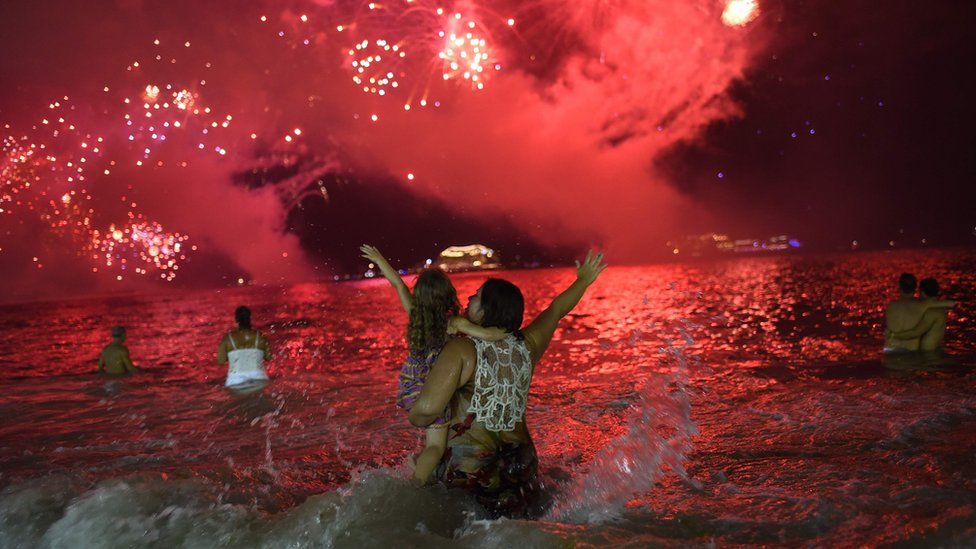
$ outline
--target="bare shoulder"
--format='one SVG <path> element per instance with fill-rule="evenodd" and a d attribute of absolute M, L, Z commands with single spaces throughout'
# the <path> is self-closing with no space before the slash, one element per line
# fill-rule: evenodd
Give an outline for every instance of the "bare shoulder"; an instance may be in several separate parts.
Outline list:
<path fill-rule="evenodd" d="M 935 321 L 943 321 L 947 320 L 948 314 L 948 308 L 929 308 L 924 312 L 923 317 L 928 320 Z"/>
<path fill-rule="evenodd" d="M 475 344 L 469 337 L 450 339 L 441 352 L 441 356 L 448 358 L 457 358 L 462 359 L 475 356 L 476 351 Z"/>
<path fill-rule="evenodd" d="M 908 314 L 916 308 L 915 302 L 912 301 L 896 300 L 889 303 L 886 309 L 886 313 L 889 315 L 893 315 Z"/>

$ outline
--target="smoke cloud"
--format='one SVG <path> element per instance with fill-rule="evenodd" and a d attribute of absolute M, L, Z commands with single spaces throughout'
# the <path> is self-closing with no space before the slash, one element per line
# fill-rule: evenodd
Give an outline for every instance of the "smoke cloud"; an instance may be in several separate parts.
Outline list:
<path fill-rule="evenodd" d="M 370 33 L 409 36 L 393 17 L 372 22 L 360 3 L 314 1 L 282 10 L 277 3 L 244 9 L 172 1 L 164 6 L 125 1 L 101 12 L 67 2 L 57 13 L 31 7 L 3 25 L 17 45 L 3 58 L 3 71 L 22 84 L 0 94 L 0 110 L 10 134 L 34 132 L 48 100 L 69 94 L 79 121 L 110 142 L 121 165 L 111 175 L 88 182 L 96 226 L 124 222 L 127 212 L 119 204 L 137 203 L 137 212 L 189 237 L 194 246 L 177 279 L 182 284 L 227 283 L 238 278 L 269 284 L 327 275 L 284 228 L 289 210 L 311 195 L 328 201 L 327 176 L 341 174 L 364 186 L 376 178 L 399 181 L 418 196 L 440 200 L 453 211 L 488 224 L 500 216 L 531 239 L 556 246 L 574 243 L 604 246 L 618 261 L 651 259 L 662 240 L 707 213 L 678 191 L 654 162 L 674 144 L 695 141 L 707 124 L 741 114 L 726 93 L 764 46 L 757 25 L 737 29 L 722 24 L 723 2 L 605 1 L 517 3 L 490 11 L 472 2 L 453 6 L 483 24 L 500 70 L 487 70 L 484 90 L 474 90 L 466 83 L 403 74 L 404 86 L 383 96 L 366 93 L 353 83 L 347 50 Z M 14 279 L 3 292 L 7 298 L 23 298 L 72 283 L 72 292 L 142 288 L 152 276 L 116 278 L 117 270 L 100 267 L 68 236 L 51 234 L 33 211 L 14 211 L 1 217 L 0 267 Z M 135 169 L 144 143 L 127 141 L 118 100 L 137 96 L 148 84 L 168 84 L 193 90 L 200 104 L 233 118 L 229 126 L 201 134 L 209 122 L 190 119 L 152 152 L 153 163 Z M 400 67 L 413 72 L 437 62 L 434 57 Z M 432 98 L 427 108 L 416 104 L 418 93 Z"/>

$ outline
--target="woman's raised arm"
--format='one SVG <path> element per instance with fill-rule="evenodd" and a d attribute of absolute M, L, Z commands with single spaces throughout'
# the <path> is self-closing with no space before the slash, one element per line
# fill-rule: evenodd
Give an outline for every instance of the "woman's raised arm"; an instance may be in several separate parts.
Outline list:
<path fill-rule="evenodd" d="M 363 257 L 374 263 L 380 270 L 384 276 L 396 290 L 405 311 L 410 314 L 412 307 L 412 296 L 408 288 L 401 278 L 399 274 L 382 255 L 378 249 L 372 246 L 363 244 L 360 248 Z"/>
<path fill-rule="evenodd" d="M 587 289 L 607 266 L 603 261 L 603 253 L 598 254 L 594 257 L 591 249 L 582 264 L 577 260 L 577 278 L 571 285 L 554 299 L 551 304 L 534 319 L 522 332 L 532 353 L 533 363 L 537 362 L 548 346 L 560 319 L 570 312 L 578 303 Z"/>

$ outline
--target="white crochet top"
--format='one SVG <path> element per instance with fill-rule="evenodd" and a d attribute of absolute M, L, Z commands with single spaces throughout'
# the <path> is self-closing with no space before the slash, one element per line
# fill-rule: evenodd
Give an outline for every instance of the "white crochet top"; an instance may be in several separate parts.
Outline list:
<path fill-rule="evenodd" d="M 517 423 L 523 421 L 532 371 L 532 364 L 530 354 L 524 341 L 511 334 L 504 339 L 492 342 L 471 338 L 476 347 L 477 357 L 474 391 L 468 411 L 491 432 L 513 431 Z"/>

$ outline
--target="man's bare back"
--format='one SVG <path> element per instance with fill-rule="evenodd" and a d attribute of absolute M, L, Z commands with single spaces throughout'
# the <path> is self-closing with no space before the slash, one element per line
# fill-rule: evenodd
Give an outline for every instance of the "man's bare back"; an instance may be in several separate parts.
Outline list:
<path fill-rule="evenodd" d="M 113 339 L 111 343 L 104 347 L 99 358 L 98 367 L 99 371 L 112 375 L 121 375 L 138 372 L 132 361 L 128 350 L 124 343 L 126 335 L 125 327 L 117 326 L 112 328 L 112 333 Z"/>
<path fill-rule="evenodd" d="M 901 297 L 888 305 L 886 312 L 887 329 L 885 335 L 885 351 L 934 351 L 940 349 L 945 335 L 948 313 L 948 309 L 955 306 L 955 302 L 950 300 L 938 300 L 939 286 L 935 278 L 927 278 L 919 284 L 921 299 L 915 299 L 913 292 L 909 292 L 911 285 L 902 286 L 902 280 L 899 281 Z M 915 278 L 905 273 L 902 277 Z"/>
<path fill-rule="evenodd" d="M 912 297 L 903 296 L 888 305 L 886 309 L 886 333 L 885 348 L 893 350 L 919 350 L 920 338 L 904 339 L 898 339 L 894 337 L 893 332 L 900 332 L 908 330 L 918 325 L 929 306 L 926 302 Z"/>
<path fill-rule="evenodd" d="M 940 350 L 944 339 L 948 317 L 948 307 L 933 307 L 925 311 L 919 322 L 913 327 L 907 330 L 891 334 L 893 341 L 918 341 L 917 351 L 935 351 Z M 935 300 L 925 300 L 931 305 Z"/>

